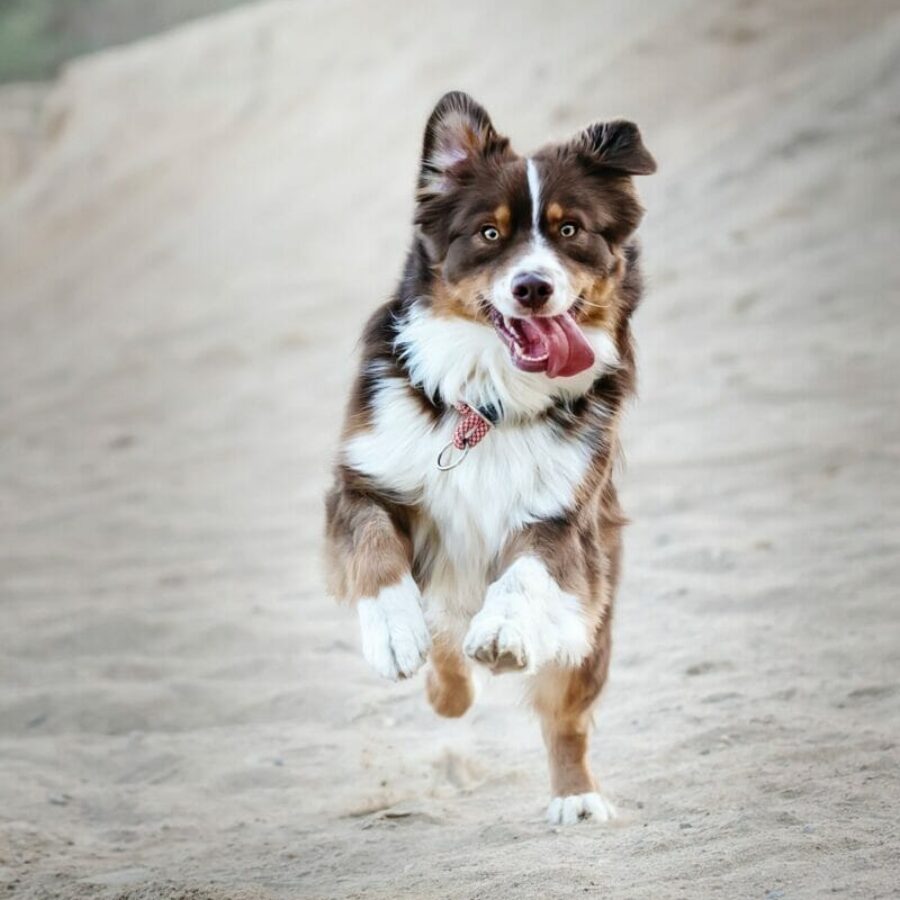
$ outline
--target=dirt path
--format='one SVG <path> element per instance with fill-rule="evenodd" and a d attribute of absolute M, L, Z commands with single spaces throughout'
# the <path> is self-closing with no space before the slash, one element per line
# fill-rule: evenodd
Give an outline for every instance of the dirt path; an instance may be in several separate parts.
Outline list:
<path fill-rule="evenodd" d="M 557 2 L 510 9 L 470 3 L 395 5 L 354 2 L 260 5 L 78 64 L 51 99 L 52 139 L 28 178 L 0 202 L 0 876 L 9 897 L 228 900 L 267 898 L 750 898 L 893 897 L 900 876 L 898 806 L 900 507 L 900 302 L 896 225 L 900 214 L 900 17 L 889 2 L 670 2 L 654 4 Z M 640 121 L 661 173 L 644 184 L 649 292 L 637 320 L 643 388 L 628 423 L 624 500 L 631 518 L 611 684 L 601 709 L 594 763 L 624 814 L 615 826 L 552 831 L 542 823 L 546 774 L 537 726 L 517 704 L 515 678 L 488 682 L 473 714 L 460 722 L 437 721 L 426 706 L 421 677 L 399 687 L 379 683 L 362 662 L 353 618 L 324 599 L 318 567 L 321 497 L 358 329 L 367 313 L 389 291 L 403 258 L 420 130 L 433 100 L 451 86 L 471 90 L 523 149 L 618 113 Z"/>

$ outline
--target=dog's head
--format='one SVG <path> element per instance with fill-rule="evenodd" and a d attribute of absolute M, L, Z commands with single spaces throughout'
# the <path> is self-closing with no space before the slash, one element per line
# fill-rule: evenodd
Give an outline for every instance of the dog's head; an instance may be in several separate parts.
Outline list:
<path fill-rule="evenodd" d="M 551 145 L 526 159 L 513 152 L 508 139 L 497 133 L 484 109 L 465 93 L 453 92 L 443 96 L 429 119 L 425 133 L 417 196 L 416 226 L 436 277 L 433 300 L 436 313 L 473 319 L 493 326 L 518 369 L 555 376 L 575 375 L 593 365 L 595 355 L 581 328 L 588 326 L 614 330 L 621 314 L 615 288 L 625 272 L 624 246 L 643 214 L 630 176 L 651 173 L 657 168 L 634 123 L 615 121 L 590 126 L 567 143 Z"/>

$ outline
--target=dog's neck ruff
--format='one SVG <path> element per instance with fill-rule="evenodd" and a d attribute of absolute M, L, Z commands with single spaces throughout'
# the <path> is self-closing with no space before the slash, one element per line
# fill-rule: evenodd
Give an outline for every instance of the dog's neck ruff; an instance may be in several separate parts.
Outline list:
<path fill-rule="evenodd" d="M 397 323 L 394 349 L 403 362 L 411 383 L 430 397 L 437 398 L 448 407 L 462 401 L 493 425 L 533 420 L 561 401 L 573 400 L 587 393 L 598 376 L 618 364 L 618 355 L 611 337 L 600 328 L 584 329 L 595 351 L 595 365 L 573 377 L 550 379 L 546 374 L 523 372 L 512 365 L 506 348 L 491 326 L 459 318 L 436 315 L 424 300 L 413 301 Z"/>

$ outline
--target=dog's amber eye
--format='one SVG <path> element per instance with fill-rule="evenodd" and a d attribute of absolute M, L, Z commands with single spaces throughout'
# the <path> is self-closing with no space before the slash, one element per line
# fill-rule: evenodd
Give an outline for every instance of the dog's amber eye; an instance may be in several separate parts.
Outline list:
<path fill-rule="evenodd" d="M 560 235 L 565 238 L 569 238 L 574 237 L 577 232 L 578 227 L 575 223 L 567 222 L 560 227 Z"/>
<path fill-rule="evenodd" d="M 492 242 L 499 240 L 500 236 L 499 230 L 495 226 L 487 225 L 481 228 L 481 236 L 486 240 Z"/>

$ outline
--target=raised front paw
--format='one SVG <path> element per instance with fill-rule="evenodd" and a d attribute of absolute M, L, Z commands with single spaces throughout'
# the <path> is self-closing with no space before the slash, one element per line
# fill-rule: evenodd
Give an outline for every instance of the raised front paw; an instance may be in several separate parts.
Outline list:
<path fill-rule="evenodd" d="M 472 621 L 464 642 L 464 652 L 468 657 L 489 667 L 493 672 L 520 671 L 528 669 L 534 657 L 530 642 L 521 625 L 514 621 L 483 610 Z"/>
<path fill-rule="evenodd" d="M 594 822 L 604 822 L 614 819 L 616 815 L 616 810 L 612 803 L 596 792 L 554 797 L 547 810 L 547 821 L 553 825 L 570 825 L 586 820 L 590 820 Z"/>
<path fill-rule="evenodd" d="M 376 598 L 365 598 L 359 601 L 358 608 L 362 639 L 363 656 L 376 672 L 386 678 L 393 680 L 411 677 L 425 663 L 430 645 L 430 637 L 422 609 L 420 592 L 411 576 L 407 575 L 397 585 L 382 589 Z"/>
<path fill-rule="evenodd" d="M 542 561 L 532 556 L 519 557 L 488 589 L 483 607 L 472 621 L 462 648 L 467 656 L 487 666 L 497 673 L 507 671 L 533 671 L 550 662 L 565 666 L 578 666 L 590 649 L 590 638 L 579 600 L 574 596 L 563 591 L 552 577 Z"/>

